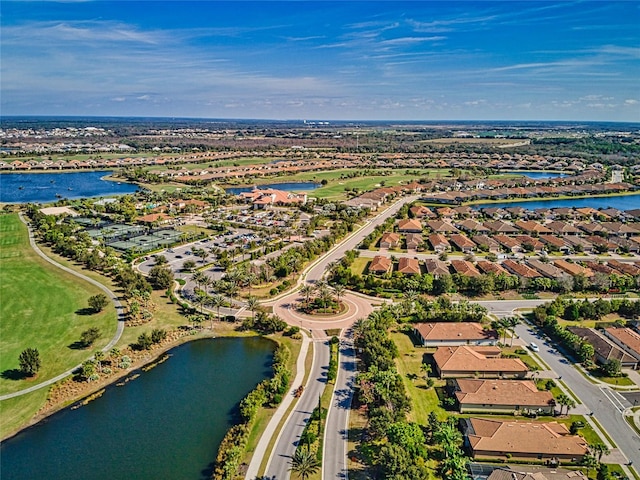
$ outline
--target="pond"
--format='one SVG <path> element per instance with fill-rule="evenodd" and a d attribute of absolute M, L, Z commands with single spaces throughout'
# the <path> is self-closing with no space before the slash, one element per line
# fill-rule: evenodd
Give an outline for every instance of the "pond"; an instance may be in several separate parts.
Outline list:
<path fill-rule="evenodd" d="M 85 480 L 144 479 L 200 480 L 210 476 L 211 463 L 215 458 L 219 444 L 233 421 L 235 408 L 241 399 L 270 373 L 274 345 L 270 340 L 255 338 L 225 338 L 193 341 L 173 349 L 168 360 L 131 381 L 120 387 L 112 386 L 99 398 L 75 410 L 67 409 L 50 417 L 37 425 L 0 444 L 0 476 L 3 480 L 20 479 L 81 479 Z"/>
<path fill-rule="evenodd" d="M 103 177 L 110 175 L 112 171 L 84 171 L 82 172 L 47 173 L 6 173 L 0 174 L 0 202 L 7 203 L 49 203 L 54 202 L 62 198 L 71 199 L 128 194 L 138 191 L 138 185 L 104 180 Z"/>
<path fill-rule="evenodd" d="M 596 209 L 603 208 L 615 208 L 619 210 L 628 210 L 640 208 L 640 193 L 629 195 L 622 195 L 602 197 L 573 198 L 565 199 L 558 199 L 540 200 L 520 202 L 518 201 L 471 205 L 476 209 L 494 207 L 502 208 L 519 206 L 529 210 L 541 208 L 577 208 L 588 207 Z"/>
<path fill-rule="evenodd" d="M 523 170 L 521 171 L 502 171 L 499 173 L 521 175 L 527 177 L 531 179 L 546 179 L 551 178 L 566 177 L 567 174 L 557 172 L 543 171 L 531 171 Z"/>
<path fill-rule="evenodd" d="M 257 188 L 262 189 L 267 189 L 271 188 L 283 191 L 298 191 L 313 190 L 318 188 L 322 185 L 316 183 L 306 182 L 291 182 L 287 183 L 278 183 L 257 185 Z M 225 188 L 226 193 L 233 195 L 237 195 L 243 192 L 251 192 L 256 186 L 249 186 L 247 187 L 233 187 Z"/>

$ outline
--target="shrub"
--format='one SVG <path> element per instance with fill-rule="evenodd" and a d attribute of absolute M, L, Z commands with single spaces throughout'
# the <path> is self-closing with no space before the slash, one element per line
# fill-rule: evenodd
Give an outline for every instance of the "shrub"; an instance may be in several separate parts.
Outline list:
<path fill-rule="evenodd" d="M 39 353 L 38 349 L 34 348 L 27 348 L 20 353 L 19 359 L 20 371 L 24 374 L 28 376 L 33 376 L 37 373 L 41 366 L 41 362 Z"/>
<path fill-rule="evenodd" d="M 91 327 L 81 333 L 80 342 L 85 348 L 90 347 L 99 337 L 100 339 L 101 334 L 100 330 L 96 327 Z"/>
<path fill-rule="evenodd" d="M 151 347 L 153 343 L 151 336 L 147 333 L 146 332 L 141 334 L 138 338 L 137 345 L 138 348 L 142 350 L 149 350 Z"/>
<path fill-rule="evenodd" d="M 151 341 L 155 344 L 159 343 L 166 339 L 167 335 L 167 334 L 166 330 L 162 329 L 153 329 L 151 333 Z"/>
<path fill-rule="evenodd" d="M 97 313 L 101 311 L 108 305 L 109 301 L 108 297 L 104 294 L 100 293 L 89 298 L 88 303 L 90 307 L 93 311 Z"/>

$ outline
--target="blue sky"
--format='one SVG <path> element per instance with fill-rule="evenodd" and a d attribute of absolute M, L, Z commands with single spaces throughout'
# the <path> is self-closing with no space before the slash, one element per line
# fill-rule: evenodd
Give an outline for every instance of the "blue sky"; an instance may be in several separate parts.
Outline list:
<path fill-rule="evenodd" d="M 1 109 L 3 115 L 177 116 L 182 117 L 336 120 L 575 120 L 640 121 L 640 1 L 563 1 L 411 2 L 359 1 L 221 2 L 119 1 L 15 2 L 2 0 L 1 33 Z"/>

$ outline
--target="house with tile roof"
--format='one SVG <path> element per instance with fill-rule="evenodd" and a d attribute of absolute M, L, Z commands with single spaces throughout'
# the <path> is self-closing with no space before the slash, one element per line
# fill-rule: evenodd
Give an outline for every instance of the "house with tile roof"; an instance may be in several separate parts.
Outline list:
<path fill-rule="evenodd" d="M 640 334 L 632 329 L 625 327 L 622 328 L 616 327 L 605 328 L 603 334 L 612 341 L 626 353 L 640 361 Z"/>
<path fill-rule="evenodd" d="M 461 234 L 452 234 L 449 238 L 450 243 L 454 245 L 458 249 L 464 253 L 472 253 L 476 249 L 477 245 L 470 239 L 466 236 Z"/>
<path fill-rule="evenodd" d="M 519 358 L 501 358 L 501 351 L 498 347 L 476 346 L 448 346 L 446 347 L 438 347 L 433 356 L 437 374 L 442 378 L 465 377 L 494 378 L 524 378 L 527 374 L 528 368 Z"/>
<path fill-rule="evenodd" d="M 419 233 L 408 233 L 406 236 L 406 245 L 407 249 L 409 249 L 416 250 L 416 249 L 424 244 L 424 240 L 421 234 Z"/>
<path fill-rule="evenodd" d="M 449 346 L 474 345 L 486 345 L 491 346 L 495 345 L 498 340 L 498 335 L 495 330 L 485 329 L 482 324 L 474 322 L 431 322 L 429 323 L 417 323 L 413 325 L 415 336 L 422 346 L 426 347 Z"/>
<path fill-rule="evenodd" d="M 473 458 L 514 458 L 520 460 L 551 460 L 571 462 L 580 462 L 588 452 L 588 443 L 580 436 L 571 434 L 565 425 L 557 422 L 545 422 L 498 420 L 472 417 L 467 419 L 461 419 L 465 445 L 470 449 Z"/>
<path fill-rule="evenodd" d="M 473 379 L 467 378 L 447 380 L 448 388 L 456 399 L 460 413 L 480 413 L 513 414 L 534 413 L 542 415 L 553 415 L 555 404 L 553 396 L 550 392 L 538 390 L 536 384 L 530 380 Z"/>
<path fill-rule="evenodd" d="M 399 234 L 392 232 L 387 232 L 382 235 L 380 242 L 380 248 L 396 248 L 399 246 L 401 238 Z"/>
<path fill-rule="evenodd" d="M 540 278 L 544 275 L 526 265 L 516 262 L 510 259 L 506 259 L 502 264 L 505 269 L 511 273 L 521 278 L 531 279 Z"/>
<path fill-rule="evenodd" d="M 476 266 L 482 273 L 487 274 L 491 273 L 495 275 L 506 274 L 510 274 L 498 263 L 496 263 L 485 260 L 477 260 Z"/>
<path fill-rule="evenodd" d="M 451 265 L 455 273 L 466 276 L 471 277 L 477 277 L 481 275 L 481 274 L 475 267 L 472 263 L 464 260 L 456 259 L 451 260 Z"/>
<path fill-rule="evenodd" d="M 421 274 L 421 270 L 419 260 L 415 258 L 401 257 L 398 263 L 398 267 L 397 272 L 407 275 L 414 275 Z"/>
<path fill-rule="evenodd" d="M 627 353 L 610 339 L 596 329 L 580 327 L 567 327 L 568 330 L 593 346 L 595 359 L 599 364 L 604 364 L 610 360 L 616 360 L 620 361 L 622 367 L 637 369 L 639 361 L 637 358 Z"/>
<path fill-rule="evenodd" d="M 440 253 L 445 252 L 451 250 L 451 245 L 443 234 L 435 233 L 428 236 L 428 240 L 431 245 L 433 249 L 436 253 Z"/>
<path fill-rule="evenodd" d="M 392 267 L 392 262 L 390 258 L 380 255 L 376 255 L 371 261 L 367 270 L 371 273 L 378 274 L 384 274 L 390 271 Z"/>
<path fill-rule="evenodd" d="M 422 233 L 422 226 L 421 222 L 417 219 L 403 219 L 398 222 L 398 231 L 402 233 Z"/>
<path fill-rule="evenodd" d="M 450 272 L 446 263 L 438 259 L 434 259 L 430 258 L 425 260 L 425 267 L 428 273 L 432 275 L 435 279 L 443 275 L 449 275 Z"/>

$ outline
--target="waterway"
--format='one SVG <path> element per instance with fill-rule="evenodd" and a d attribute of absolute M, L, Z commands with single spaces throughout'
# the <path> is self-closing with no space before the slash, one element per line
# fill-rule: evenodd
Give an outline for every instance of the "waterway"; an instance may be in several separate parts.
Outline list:
<path fill-rule="evenodd" d="M 511 207 L 522 207 L 529 210 L 541 208 L 579 208 L 588 207 L 598 209 L 615 208 L 619 210 L 627 210 L 640 208 L 640 193 L 636 193 L 631 195 L 577 198 L 543 200 L 506 202 L 473 205 L 472 207 L 476 209 L 494 207 L 502 208 Z"/>
<path fill-rule="evenodd" d="M 209 478 L 211 465 L 223 436 L 234 420 L 236 406 L 242 398 L 269 374 L 274 344 L 262 337 L 199 340 L 182 345 L 172 350 L 168 360 L 120 387 L 112 386 L 99 398 L 75 410 L 68 409 L 54 415 L 37 425 L 0 444 L 0 479 L 5 480 L 43 479 L 52 480 L 72 479 L 95 480 L 129 479 L 144 480 L 148 479 L 197 480 Z"/>
<path fill-rule="evenodd" d="M 287 183 L 278 183 L 257 185 L 257 188 L 262 189 L 267 189 L 271 188 L 283 191 L 304 191 L 317 189 L 321 186 L 320 184 L 308 182 L 289 182 Z M 226 193 L 233 195 L 239 194 L 243 192 L 251 192 L 256 186 L 250 186 L 248 187 L 233 187 L 225 188 Z"/>
<path fill-rule="evenodd" d="M 62 198 L 71 199 L 119 195 L 133 193 L 138 190 L 138 185 L 104 180 L 103 177 L 110 175 L 112 171 L 85 171 L 81 172 L 47 173 L 12 173 L 0 174 L 0 203 L 52 203 Z"/>

